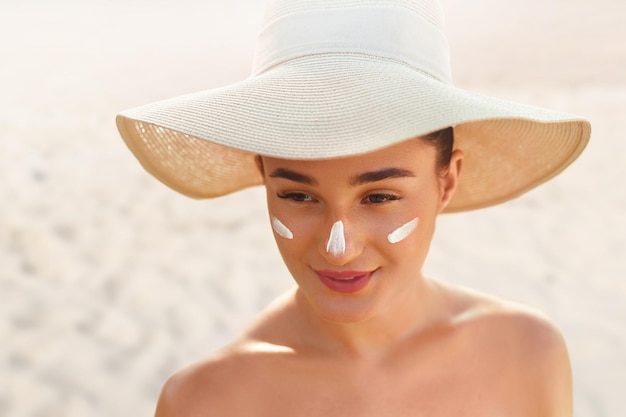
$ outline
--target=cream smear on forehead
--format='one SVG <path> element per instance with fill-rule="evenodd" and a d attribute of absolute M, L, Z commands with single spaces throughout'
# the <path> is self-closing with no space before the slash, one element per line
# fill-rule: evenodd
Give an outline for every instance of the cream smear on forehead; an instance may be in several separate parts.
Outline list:
<path fill-rule="evenodd" d="M 285 226 L 278 218 L 274 217 L 272 217 L 271 222 L 273 228 L 278 235 L 284 238 L 289 239 L 293 239 L 293 234 L 290 229 Z"/>
<path fill-rule="evenodd" d="M 333 255 L 339 255 L 345 253 L 346 247 L 344 232 L 344 226 L 342 221 L 338 221 L 333 224 L 329 238 L 326 248 L 327 252 Z"/>
<path fill-rule="evenodd" d="M 388 234 L 387 238 L 390 243 L 394 244 L 399 242 L 405 239 L 410 233 L 414 231 L 417 226 L 419 220 L 420 219 L 416 218 L 401 226 Z"/>

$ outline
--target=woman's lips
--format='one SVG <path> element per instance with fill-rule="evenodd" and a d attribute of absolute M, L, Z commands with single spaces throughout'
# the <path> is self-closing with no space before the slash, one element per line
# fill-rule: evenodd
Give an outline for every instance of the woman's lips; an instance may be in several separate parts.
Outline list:
<path fill-rule="evenodd" d="M 324 270 L 318 270 L 316 272 L 321 282 L 333 291 L 341 293 L 353 293 L 359 291 L 368 285 L 375 271 L 346 271 Z"/>

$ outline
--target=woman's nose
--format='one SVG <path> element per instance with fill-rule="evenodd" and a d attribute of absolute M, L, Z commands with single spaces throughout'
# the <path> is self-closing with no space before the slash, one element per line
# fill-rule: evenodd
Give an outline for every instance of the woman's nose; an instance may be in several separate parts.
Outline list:
<path fill-rule="evenodd" d="M 357 257 L 360 253 L 357 244 L 351 231 L 342 220 L 338 220 L 333 223 L 324 236 L 324 245 L 319 249 L 322 255 L 328 263 L 337 266 L 342 266 L 347 264 Z"/>
<path fill-rule="evenodd" d="M 326 252 L 332 255 L 336 256 L 345 254 L 346 248 L 346 244 L 344 226 L 342 220 L 335 222 L 332 226 L 328 240 L 326 246 Z"/>

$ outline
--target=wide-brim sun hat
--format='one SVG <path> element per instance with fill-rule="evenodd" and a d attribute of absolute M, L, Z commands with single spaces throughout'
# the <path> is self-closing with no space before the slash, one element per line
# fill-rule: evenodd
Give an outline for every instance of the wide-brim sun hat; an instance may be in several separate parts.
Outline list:
<path fill-rule="evenodd" d="M 463 90 L 452 85 L 448 44 L 442 28 L 442 6 L 434 0 L 276 0 L 269 5 L 263 29 L 258 39 L 252 75 L 241 82 L 225 87 L 177 97 L 127 110 L 117 116 L 117 126 L 125 142 L 146 170 L 166 185 L 190 197 L 212 198 L 264 183 L 256 162 L 256 155 L 293 159 L 323 159 L 347 157 L 370 152 L 453 126 L 455 147 L 465 153 L 465 163 L 458 189 L 445 211 L 449 212 L 476 209 L 510 200 L 557 175 L 579 156 L 590 138 L 590 123 L 579 116 L 521 104 Z"/>

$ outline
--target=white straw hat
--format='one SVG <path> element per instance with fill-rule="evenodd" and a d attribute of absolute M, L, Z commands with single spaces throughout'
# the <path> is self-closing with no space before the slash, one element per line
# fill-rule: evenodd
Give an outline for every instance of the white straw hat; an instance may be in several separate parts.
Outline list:
<path fill-rule="evenodd" d="M 447 208 L 448 212 L 475 209 L 509 200 L 555 176 L 577 158 L 589 141 L 590 124 L 578 116 L 515 103 L 465 91 L 452 85 L 447 41 L 442 30 L 442 8 L 437 0 L 274 0 L 267 11 L 265 27 L 259 37 L 252 77 L 234 85 L 166 100 L 125 111 L 117 116 L 117 126 L 125 142 L 147 171 L 171 188 L 194 198 L 216 197 L 263 182 L 254 160 L 257 154 L 293 159 L 326 159 L 366 153 L 448 127 L 454 127 L 455 147 L 465 152 L 464 172 L 457 192 Z"/>

